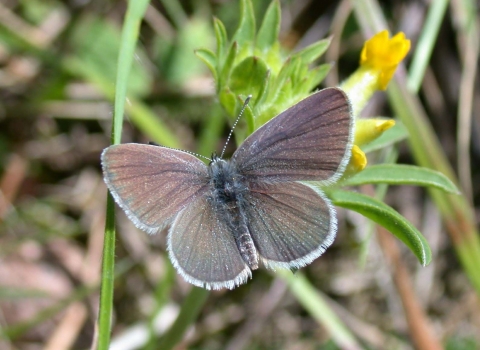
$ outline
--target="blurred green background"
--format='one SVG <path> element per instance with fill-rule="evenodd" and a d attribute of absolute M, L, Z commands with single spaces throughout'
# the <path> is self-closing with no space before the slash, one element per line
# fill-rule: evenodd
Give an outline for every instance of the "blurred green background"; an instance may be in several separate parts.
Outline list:
<path fill-rule="evenodd" d="M 101 176 L 98 154 L 109 145 L 117 60 L 121 29 L 127 5 L 125 1 L 51 0 L 1 0 L 0 9 L 0 349 L 86 349 L 91 346 L 96 321 L 105 218 L 106 189 Z M 303 270 L 313 286 L 355 338 L 355 349 L 392 349 L 433 348 L 416 340 L 414 327 L 428 326 L 434 338 L 447 349 L 480 349 L 480 309 L 478 296 L 461 268 L 441 217 L 423 188 L 412 187 L 392 187 L 385 200 L 407 218 L 425 235 L 433 250 L 433 262 L 423 269 L 409 250 L 400 244 L 389 248 L 364 217 L 339 209 L 339 238 L 322 257 Z M 130 77 L 122 142 L 155 142 L 208 155 L 221 150 L 229 130 L 229 120 L 216 99 L 214 83 L 206 66 L 193 53 L 199 47 L 214 48 L 213 15 L 223 21 L 230 37 L 237 26 L 240 7 L 238 0 L 196 1 L 152 0 L 140 29 L 139 42 Z M 478 228 L 480 191 L 480 87 L 478 83 L 478 33 L 472 37 L 464 22 L 478 26 L 478 9 L 475 2 L 449 2 L 438 22 L 439 31 L 427 39 L 433 48 L 418 96 L 442 144 L 443 149 L 460 178 L 464 195 L 473 203 Z M 211 292 L 177 348 L 212 349 L 342 349 L 346 346 L 301 306 L 282 280 L 262 270 L 255 272 L 252 281 L 232 291 Z M 175 319 L 191 288 L 173 270 L 165 254 L 165 234 L 150 237 L 134 228 L 122 212 L 118 212 L 112 349 L 157 349 L 158 341 Z M 333 34 L 332 45 L 319 63 L 335 63 L 323 86 L 335 86 L 356 69 L 364 40 L 358 8 L 354 14 L 350 1 L 282 1 L 281 41 L 286 50 L 297 50 Z M 392 32 L 403 31 L 412 41 L 412 52 L 423 49 L 416 44 L 426 25 L 430 1 L 390 1 L 379 4 Z M 363 114 L 393 116 L 384 93 L 377 93 Z M 258 24 L 271 1 L 253 1 Z M 408 147 L 403 143 L 398 152 L 402 163 L 414 162 Z M 407 299 L 419 304 L 422 314 L 415 316 Z M 403 273 L 398 274 L 398 261 L 391 257 L 397 253 Z M 422 320 L 421 325 L 413 323 L 411 317 Z M 371 163 L 382 154 L 369 157 Z"/>

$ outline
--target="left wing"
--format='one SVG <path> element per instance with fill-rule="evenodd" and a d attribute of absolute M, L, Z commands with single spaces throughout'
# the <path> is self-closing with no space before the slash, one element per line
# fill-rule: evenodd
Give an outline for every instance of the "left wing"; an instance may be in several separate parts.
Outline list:
<path fill-rule="evenodd" d="M 111 146 L 105 149 L 101 156 L 104 179 L 114 199 L 138 228 L 152 234 L 156 233 L 166 226 L 177 214 L 197 197 L 205 194 L 208 187 L 207 168 L 203 162 L 189 153 L 164 147 L 132 143 Z"/>

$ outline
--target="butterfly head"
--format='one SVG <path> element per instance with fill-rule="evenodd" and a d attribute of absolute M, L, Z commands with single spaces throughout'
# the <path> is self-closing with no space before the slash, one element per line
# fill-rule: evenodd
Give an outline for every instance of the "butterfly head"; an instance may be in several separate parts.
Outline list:
<path fill-rule="evenodd" d="M 219 161 L 222 161 L 222 158 L 218 156 L 216 152 L 213 152 L 211 156 L 209 166 L 213 166 L 211 165 Z"/>

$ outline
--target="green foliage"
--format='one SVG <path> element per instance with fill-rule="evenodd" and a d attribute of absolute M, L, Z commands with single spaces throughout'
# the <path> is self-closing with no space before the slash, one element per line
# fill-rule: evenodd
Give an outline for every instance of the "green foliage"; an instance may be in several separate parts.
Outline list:
<path fill-rule="evenodd" d="M 279 1 L 273 1 L 268 8 L 257 33 L 254 14 L 251 0 L 241 0 L 241 7 L 239 23 L 235 33 L 229 42 L 223 22 L 214 18 L 214 27 L 217 44 L 215 52 L 204 48 L 196 50 L 196 55 L 205 63 L 212 73 L 221 105 L 231 117 L 236 117 L 246 97 L 251 94 L 252 98 L 244 114 L 248 129 L 246 132 L 237 129 L 237 138 L 242 139 L 275 116 L 308 95 L 324 78 L 330 69 L 330 64 L 325 64 L 311 68 L 312 64 L 328 49 L 330 38 L 314 43 L 296 53 L 285 55 L 280 49 L 278 38 L 281 15 Z M 333 197 L 335 204 L 358 212 L 388 229 L 408 246 L 425 266 L 432 258 L 427 242 L 416 228 L 396 211 L 378 200 L 357 193 L 329 189 L 329 194 Z M 349 186 L 368 184 L 401 184 L 426 186 L 452 193 L 459 193 L 454 184 L 441 173 L 423 168 L 401 165 L 378 165 L 369 167 L 363 171 L 343 181 L 340 185 Z M 408 137 L 408 133 L 402 124 L 398 124 L 361 149 L 367 152 L 382 149 Z"/>
<path fill-rule="evenodd" d="M 430 187 L 439 189 L 454 194 L 459 194 L 459 192 L 455 185 L 444 175 L 440 172 L 429 169 L 416 166 L 397 164 L 383 164 L 377 165 L 369 166 L 354 176 L 346 180 L 345 185 L 354 185 L 371 184 L 386 183 L 392 185 L 413 185 Z"/>
<path fill-rule="evenodd" d="M 384 203 L 371 197 L 361 194 L 349 191 L 337 190 L 327 192 L 335 205 L 356 211 L 380 225 L 384 227 L 406 244 L 424 266 L 430 263 L 431 259 L 431 252 L 428 244 L 422 234 L 406 219 L 396 211 Z"/>
<path fill-rule="evenodd" d="M 480 344 L 478 344 L 476 340 L 472 337 L 473 338 L 467 337 L 466 338 L 460 337 L 452 337 L 447 340 L 445 349 L 448 350 L 474 350 L 479 349 Z"/>
<path fill-rule="evenodd" d="M 158 60 L 158 66 L 162 74 L 167 81 L 174 86 L 180 87 L 187 83 L 192 78 L 199 75 L 204 69 L 202 63 L 198 61 L 194 54 L 194 50 L 201 44 L 210 47 L 213 34 L 211 28 L 206 21 L 201 20 L 194 17 L 186 21 L 178 30 L 178 32 L 171 44 L 170 49 L 166 55 Z M 162 45 L 165 46 L 165 41 Z"/>
<path fill-rule="evenodd" d="M 129 1 L 125 20 L 121 36 L 121 44 L 118 55 L 118 63 L 116 73 L 116 83 L 114 113 L 112 126 L 111 139 L 112 144 L 116 144 L 120 143 L 121 139 L 123 119 L 127 94 L 128 77 L 130 76 L 140 24 L 148 5 L 148 1 L 143 0 L 141 1 Z M 106 219 L 103 251 L 101 281 L 99 313 L 98 314 L 98 339 L 97 350 L 105 350 L 109 348 L 112 317 L 113 296 L 115 265 L 115 242 L 116 238 L 115 221 L 115 210 L 113 198 L 109 192 L 107 198 Z"/>
<path fill-rule="evenodd" d="M 287 108 L 309 95 L 312 90 L 316 88 L 329 71 L 330 65 L 326 64 L 313 69 L 308 66 L 319 58 L 328 47 L 330 40 L 326 39 L 313 44 L 300 51 L 289 56 L 284 55 L 280 48 L 278 39 L 281 15 L 279 1 L 273 1 L 268 7 L 258 32 L 251 0 L 242 0 L 239 23 L 236 31 L 231 40 L 228 39 L 224 24 L 219 20 L 214 18 L 214 27 L 217 44 L 215 52 L 203 48 L 196 51 L 196 55 L 206 64 L 211 71 L 215 80 L 215 85 L 221 104 L 231 117 L 236 117 L 246 97 L 253 95 L 246 116 L 249 134 L 257 128 Z"/>
<path fill-rule="evenodd" d="M 103 77 L 106 80 L 113 85 L 115 81 L 117 69 L 117 59 L 120 48 L 121 40 L 120 34 L 117 27 L 101 18 L 92 16 L 83 18 L 78 21 L 78 25 L 75 28 L 70 44 L 73 50 L 73 56 L 82 61 L 85 70 L 90 70 L 92 75 Z M 131 73 L 128 77 L 128 94 L 132 96 L 141 97 L 146 95 L 150 91 L 150 87 L 153 81 L 153 77 L 151 73 L 147 71 L 144 65 L 134 64 L 132 67 Z M 138 47 L 134 53 L 139 57 L 144 57 L 147 55 Z"/>

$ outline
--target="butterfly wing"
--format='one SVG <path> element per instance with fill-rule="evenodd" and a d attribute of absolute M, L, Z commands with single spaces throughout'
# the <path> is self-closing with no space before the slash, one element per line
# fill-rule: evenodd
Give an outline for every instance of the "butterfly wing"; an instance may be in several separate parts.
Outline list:
<path fill-rule="evenodd" d="M 326 183 L 335 181 L 343 172 L 349 160 L 353 139 L 353 129 L 354 121 L 347 96 L 342 90 L 335 88 L 329 88 L 320 91 L 306 98 L 268 122 L 247 138 L 234 154 L 232 158 L 236 163 L 240 173 L 247 178 L 270 182 L 299 181 L 322 181 Z"/>
<path fill-rule="evenodd" d="M 211 199 L 207 196 L 198 197 L 177 216 L 170 229 L 167 241 L 170 259 L 177 270 L 184 278 L 188 282 L 207 289 L 218 289 L 227 288 L 232 289 L 241 284 L 245 283 L 251 275 L 250 269 L 243 260 L 237 247 L 233 234 L 228 228 L 225 220 L 213 206 Z"/>
<path fill-rule="evenodd" d="M 157 233 L 169 223 L 177 214 L 197 197 L 204 195 L 208 187 L 207 168 L 204 163 L 192 155 L 181 151 L 158 146 L 138 144 L 122 144 L 108 147 L 103 152 L 101 158 L 105 182 L 115 200 L 137 227 L 151 234 Z"/>
<path fill-rule="evenodd" d="M 249 231 L 263 263 L 268 268 L 292 268 L 296 269 L 305 266 L 321 255 L 332 243 L 336 235 L 337 225 L 335 210 L 322 191 L 310 185 L 296 182 L 288 183 L 257 183 L 251 184 L 249 193 L 244 196 L 249 205 L 245 207 L 245 212 L 248 222 Z"/>

